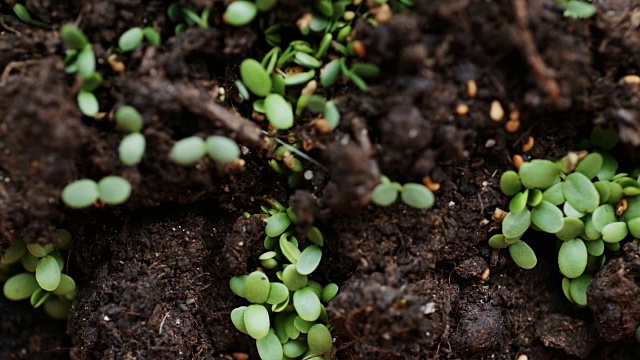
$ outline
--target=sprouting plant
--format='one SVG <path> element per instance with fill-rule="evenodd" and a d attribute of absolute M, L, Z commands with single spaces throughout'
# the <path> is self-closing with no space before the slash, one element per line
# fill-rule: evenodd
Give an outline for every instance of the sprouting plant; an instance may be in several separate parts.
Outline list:
<path fill-rule="evenodd" d="M 616 145 L 618 141 L 616 131 L 598 126 L 593 129 L 588 146 L 596 149 L 590 153 L 586 151 L 572 152 L 556 162 L 539 159 L 523 163 L 517 173 L 509 170 L 501 175 L 500 184 L 501 191 L 511 197 L 509 211 L 502 220 L 502 233 L 489 238 L 489 245 L 494 248 L 508 248 L 510 255 L 516 264 L 525 269 L 536 267 L 537 261 L 535 253 L 521 238 L 529 228 L 556 235 L 558 248 L 558 267 L 563 276 L 562 287 L 567 298 L 578 306 L 587 306 L 586 291 L 594 275 L 606 262 L 605 249 L 616 251 L 620 248 L 620 243 L 630 233 L 635 238 L 640 237 L 640 183 L 627 173 L 617 173 L 618 162 L 608 151 Z"/>
<path fill-rule="evenodd" d="M 596 9 L 594 5 L 590 0 L 557 0 L 558 4 L 562 6 L 565 10 L 563 15 L 566 17 L 575 18 L 587 18 L 592 16 L 596 14 Z"/>
<path fill-rule="evenodd" d="M 49 25 L 41 21 L 36 20 L 32 18 L 27 8 L 23 5 L 17 2 L 11 6 L 14 12 L 19 19 L 25 23 L 35 26 L 45 28 L 49 26 Z"/>
<path fill-rule="evenodd" d="M 403 185 L 397 182 L 392 182 L 387 176 L 382 176 L 381 183 L 374 188 L 371 194 L 371 198 L 374 203 L 379 206 L 388 206 L 392 204 L 397 200 L 398 194 L 400 194 L 402 201 L 409 206 L 420 209 L 425 209 L 433 206 L 435 199 L 431 190 L 422 184 L 412 183 L 407 183 Z"/>
<path fill-rule="evenodd" d="M 126 52 L 131 51 L 135 49 L 141 44 L 143 39 L 145 39 L 154 46 L 159 46 L 161 42 L 160 36 L 153 27 L 149 27 L 141 28 L 135 27 L 128 30 L 121 35 L 118 41 L 118 46 L 121 52 Z"/>
<path fill-rule="evenodd" d="M 67 73 L 78 73 L 82 79 L 82 83 L 81 88 L 77 95 L 77 99 L 78 105 L 82 113 L 87 116 L 93 117 L 97 115 L 99 111 L 99 103 L 93 92 L 102 82 L 102 76 L 96 72 L 96 58 L 92 47 L 86 35 L 78 28 L 74 25 L 68 24 L 64 24 L 60 30 L 60 35 L 65 45 L 69 48 L 65 57 L 66 69 Z"/>
<path fill-rule="evenodd" d="M 74 181 L 68 184 L 62 191 L 61 197 L 65 205 L 72 208 L 82 208 L 89 207 L 100 199 L 104 204 L 113 205 L 118 205 L 124 203 L 130 196 L 132 188 L 129 182 L 124 178 L 117 176 L 106 176 L 97 183 L 90 179 L 83 179 Z"/>
<path fill-rule="evenodd" d="M 187 25 L 188 26 L 196 25 L 204 29 L 209 28 L 208 20 L 211 9 L 204 8 L 200 16 L 190 8 L 181 6 L 177 2 L 172 4 L 168 7 L 167 12 L 168 16 L 171 21 L 177 24 L 174 30 L 176 34 L 183 32 Z"/>
<path fill-rule="evenodd" d="M 0 279 L 4 280 L 3 293 L 7 299 L 14 301 L 29 299 L 34 308 L 44 307 L 45 312 L 54 319 L 62 320 L 66 319 L 76 292 L 76 283 L 70 276 L 62 273 L 64 266 L 64 257 L 62 252 L 67 249 L 71 241 L 71 234 L 63 229 L 56 229 L 54 243 L 43 246 L 38 244 L 27 244 L 21 239 L 16 239 L 13 244 L 9 247 L 0 260 L 0 274 L 14 274 Z M 23 272 L 15 274 L 20 269 L 18 263 L 21 265 Z"/>
<path fill-rule="evenodd" d="M 176 163 L 185 166 L 190 166 L 195 164 L 207 155 L 216 162 L 224 164 L 236 161 L 240 155 L 240 149 L 236 142 L 228 138 L 221 136 L 211 136 L 204 140 L 197 136 L 192 136 L 176 142 L 170 151 L 169 158 Z"/>
<path fill-rule="evenodd" d="M 274 360 L 304 358 L 320 355 L 328 359 L 327 353 L 333 348 L 331 329 L 323 303 L 327 303 L 334 298 L 338 291 L 338 285 L 331 283 L 324 286 L 309 278 L 318 267 L 322 258 L 323 235 L 317 227 L 312 227 L 306 237 L 312 243 L 301 251 L 299 242 L 289 227 L 297 220 L 291 208 L 286 208 L 276 201 L 272 201 L 273 210 L 262 206 L 262 210 L 270 216 L 266 221 L 264 246 L 268 251 L 259 256 L 259 260 L 264 270 L 258 270 L 246 275 L 232 277 L 230 287 L 235 294 L 244 298 L 252 304 L 234 309 L 230 314 L 232 322 L 237 329 L 255 339 L 259 355 L 262 360 Z"/>

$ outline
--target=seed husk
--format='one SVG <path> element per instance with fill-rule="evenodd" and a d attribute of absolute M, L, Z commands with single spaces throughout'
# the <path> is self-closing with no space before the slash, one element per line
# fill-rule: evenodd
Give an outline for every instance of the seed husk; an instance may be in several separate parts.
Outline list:
<path fill-rule="evenodd" d="M 135 27 L 128 30 L 122 34 L 118 41 L 118 45 L 121 51 L 124 52 L 132 51 L 140 45 L 144 37 L 144 33 L 142 29 L 138 27 Z"/>

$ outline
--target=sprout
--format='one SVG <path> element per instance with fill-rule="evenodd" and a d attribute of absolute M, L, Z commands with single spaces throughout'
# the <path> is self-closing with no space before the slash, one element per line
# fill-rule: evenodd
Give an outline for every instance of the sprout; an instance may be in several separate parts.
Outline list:
<path fill-rule="evenodd" d="M 95 181 L 88 179 L 83 179 L 72 182 L 65 187 L 62 192 L 62 201 L 68 206 L 72 208 L 82 208 L 90 206 L 98 199 L 99 195 L 98 186 Z"/>
<path fill-rule="evenodd" d="M 53 291 L 59 286 L 61 277 L 61 273 L 60 268 L 56 259 L 53 256 L 49 255 L 40 259 L 36 268 L 35 276 L 39 286 L 48 291 Z"/>
<path fill-rule="evenodd" d="M 322 306 L 318 297 L 311 288 L 307 287 L 295 291 L 293 297 L 293 304 L 295 309 L 297 313 L 303 320 L 310 321 L 314 321 L 319 318 Z"/>
<path fill-rule="evenodd" d="M 296 264 L 296 269 L 299 274 L 304 275 L 309 275 L 315 271 L 319 264 L 321 260 L 322 256 L 322 251 L 317 245 L 313 245 L 308 247 L 302 251 L 300 256 Z"/>
<path fill-rule="evenodd" d="M 145 38 L 151 45 L 156 46 L 156 47 L 161 45 L 161 40 L 160 36 L 156 30 L 154 28 L 150 27 L 145 27 L 143 30 L 143 34 Z"/>
<path fill-rule="evenodd" d="M 525 269 L 532 269 L 537 263 L 537 258 L 535 254 L 531 248 L 524 242 L 518 239 L 516 242 L 508 246 L 510 256 L 514 261 L 517 265 Z"/>
<path fill-rule="evenodd" d="M 259 271 L 255 271 L 247 276 L 244 282 L 244 296 L 249 302 L 256 303 L 262 303 L 266 302 L 269 296 L 270 286 L 269 281 L 267 277 L 264 273 Z"/>
<path fill-rule="evenodd" d="M 46 23 L 33 19 L 27 9 L 24 5 L 18 3 L 14 3 L 12 8 L 17 17 L 22 21 L 26 23 L 34 26 L 43 27 L 49 27 Z"/>
<path fill-rule="evenodd" d="M 558 263 L 562 274 L 570 279 L 580 277 L 586 268 L 588 256 L 587 249 L 582 239 L 573 239 L 562 243 L 558 255 Z"/>
<path fill-rule="evenodd" d="M 22 273 L 13 276 L 7 280 L 4 284 L 3 289 L 3 293 L 6 298 L 13 301 L 18 301 L 30 298 L 34 291 L 36 291 L 39 287 L 38 282 L 33 274 L 29 273 Z"/>
<path fill-rule="evenodd" d="M 75 64 L 77 65 L 78 71 L 81 77 L 87 79 L 95 73 L 96 66 L 96 62 L 95 55 L 92 49 L 90 44 L 89 44 L 79 52 Z"/>
<path fill-rule="evenodd" d="M 243 316 L 244 323 L 246 331 L 249 335 L 255 339 L 261 339 L 265 337 L 269 333 L 270 325 L 270 321 L 269 314 L 266 308 L 262 305 L 257 304 L 253 304 L 248 306 L 245 310 Z"/>
<path fill-rule="evenodd" d="M 105 204 L 114 205 L 118 205 L 124 203 L 129 197 L 131 193 L 131 184 L 125 179 L 118 176 L 107 176 L 101 180 L 98 184 L 99 197 Z"/>
<path fill-rule="evenodd" d="M 256 344 L 259 356 L 263 360 L 278 360 L 283 359 L 284 354 L 283 351 L 283 346 L 277 336 L 273 332 L 269 332 L 266 336 L 257 340 Z"/>
<path fill-rule="evenodd" d="M 176 142 L 171 150 L 169 156 L 171 160 L 180 165 L 187 166 L 193 165 L 199 161 L 205 156 L 207 149 L 205 142 L 200 137 L 192 136 Z"/>

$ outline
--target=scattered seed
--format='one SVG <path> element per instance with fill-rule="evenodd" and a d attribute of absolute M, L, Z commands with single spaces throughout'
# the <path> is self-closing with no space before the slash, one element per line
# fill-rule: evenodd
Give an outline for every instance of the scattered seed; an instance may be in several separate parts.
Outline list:
<path fill-rule="evenodd" d="M 366 56 L 366 49 L 364 45 L 361 41 L 357 40 L 352 42 L 352 46 L 355 54 L 360 58 L 362 58 Z"/>
<path fill-rule="evenodd" d="M 486 268 L 481 275 L 481 281 L 486 281 L 489 277 L 490 273 L 490 269 L 488 268 Z"/>
<path fill-rule="evenodd" d="M 469 109 L 468 105 L 464 104 L 458 104 L 456 108 L 456 114 L 462 116 L 466 115 L 469 113 Z"/>
<path fill-rule="evenodd" d="M 476 97 L 477 95 L 478 87 L 477 89 L 477 84 L 475 80 L 471 79 L 472 80 L 468 80 L 466 86 L 467 95 L 472 98 Z"/>
<path fill-rule="evenodd" d="M 296 25 L 300 31 L 308 28 L 313 20 L 314 16 L 310 13 L 305 13 L 296 21 Z"/>
<path fill-rule="evenodd" d="M 107 59 L 107 61 L 111 68 L 114 72 L 120 73 L 125 71 L 125 66 L 123 62 L 117 59 L 117 54 L 111 54 Z"/>
<path fill-rule="evenodd" d="M 624 83 L 632 85 L 636 85 L 640 84 L 640 76 L 636 75 L 627 75 L 623 77 L 623 79 Z"/>
<path fill-rule="evenodd" d="M 524 161 L 523 157 L 521 155 L 515 154 L 512 158 L 512 164 L 518 171 L 524 162 Z"/>
<path fill-rule="evenodd" d="M 507 214 L 508 213 L 499 208 L 496 208 L 494 211 L 493 215 L 492 213 L 492 219 L 497 222 L 500 223 L 503 221 Z"/>
<path fill-rule="evenodd" d="M 440 183 L 434 182 L 432 180 L 430 176 L 424 176 L 422 180 L 423 184 L 430 190 L 433 192 L 435 192 L 439 190 L 441 186 Z"/>
<path fill-rule="evenodd" d="M 312 80 L 306 84 L 301 91 L 301 95 L 312 95 L 316 92 L 317 88 L 317 82 L 316 80 Z"/>
<path fill-rule="evenodd" d="M 627 198 L 622 198 L 617 202 L 616 207 L 616 214 L 617 216 L 621 216 L 628 208 L 628 202 Z"/>
<path fill-rule="evenodd" d="M 499 122 L 504 118 L 505 113 L 503 108 L 499 101 L 495 100 L 491 102 L 490 111 L 490 117 L 492 121 Z"/>
<path fill-rule="evenodd" d="M 517 360 L 528 360 L 528 356 L 524 354 L 523 354 L 519 356 L 518 356 Z"/>
<path fill-rule="evenodd" d="M 355 12 L 351 11 L 345 11 L 344 15 L 343 13 L 343 18 L 345 21 L 349 21 L 353 20 L 355 16 Z"/>
<path fill-rule="evenodd" d="M 510 133 L 514 133 L 515 132 L 519 129 L 520 126 L 520 122 L 516 120 L 510 120 L 505 123 L 505 130 Z"/>
<path fill-rule="evenodd" d="M 534 138 L 531 136 L 529 136 L 527 140 L 527 142 L 522 145 L 522 151 L 526 153 L 527 152 L 531 150 L 534 145 Z"/>
<path fill-rule="evenodd" d="M 520 119 L 520 112 L 516 109 L 512 109 L 510 113 L 509 119 L 513 121 L 519 121 Z"/>

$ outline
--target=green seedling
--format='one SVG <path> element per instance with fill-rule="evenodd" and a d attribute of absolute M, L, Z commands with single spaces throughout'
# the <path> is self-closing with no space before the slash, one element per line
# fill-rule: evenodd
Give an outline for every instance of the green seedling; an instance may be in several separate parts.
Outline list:
<path fill-rule="evenodd" d="M 240 149 L 236 142 L 226 137 L 220 136 L 209 136 L 206 141 L 207 153 L 209 157 L 218 162 L 223 163 L 230 163 L 236 160 L 240 155 Z"/>
<path fill-rule="evenodd" d="M 125 202 L 129 198 L 132 189 L 130 183 L 124 178 L 117 176 L 107 176 L 99 181 L 98 186 L 99 197 L 105 204 L 112 205 L 119 205 Z"/>
<path fill-rule="evenodd" d="M 565 278 L 562 285 L 567 299 L 578 306 L 586 306 L 586 291 L 593 276 L 604 264 L 606 259 L 605 250 L 616 251 L 620 250 L 620 243 L 626 239 L 629 233 L 636 238 L 640 236 L 640 205 L 640 183 L 634 178 L 625 173 L 617 173 L 619 163 L 607 151 L 614 147 L 618 141 L 614 130 L 598 126 L 593 129 L 590 142 L 585 143 L 585 148 L 596 148 L 579 160 L 577 153 L 570 153 L 559 161 L 537 160 L 522 164 L 518 172 L 508 171 L 501 176 L 500 187 L 504 194 L 512 197 L 507 214 L 502 221 L 502 233 L 494 235 L 489 239 L 489 246 L 498 249 L 508 248 L 513 261 L 522 268 L 529 269 L 537 264 L 536 256 L 532 249 L 521 239 L 529 228 L 556 235 L 558 239 L 558 269 Z"/>
<path fill-rule="evenodd" d="M 565 10 L 563 14 L 565 17 L 576 18 L 574 19 L 588 18 L 596 14 L 596 9 L 594 5 L 588 1 L 582 0 L 556 0 L 560 5 L 564 7 Z"/>
<path fill-rule="evenodd" d="M 413 183 L 409 183 L 402 185 L 396 182 L 391 182 L 388 178 L 383 176 L 381 180 L 381 183 L 374 188 L 371 194 L 371 198 L 374 203 L 379 206 L 389 206 L 395 202 L 399 193 L 403 202 L 407 205 L 419 209 L 424 209 L 432 207 L 434 204 L 435 199 L 433 193 L 428 188 L 421 184 Z"/>
<path fill-rule="evenodd" d="M 19 19 L 25 23 L 35 26 L 44 28 L 48 28 L 49 25 L 41 21 L 36 20 L 32 18 L 29 12 L 25 6 L 19 3 L 15 3 L 12 7 L 14 12 Z"/>
<path fill-rule="evenodd" d="M 243 26 L 249 24 L 257 16 L 258 8 L 255 3 L 249 1 L 239 0 L 233 2 L 227 6 L 223 15 L 223 19 L 225 23 L 235 26 Z"/>
<path fill-rule="evenodd" d="M 274 267 L 264 267 L 272 273 L 259 271 L 231 278 L 230 287 L 233 293 L 244 298 L 253 304 L 236 308 L 230 313 L 231 321 L 238 330 L 255 338 L 260 358 L 264 360 L 306 357 L 330 352 L 333 346 L 333 339 L 328 324 L 328 318 L 323 304 L 333 299 L 339 290 L 335 283 L 323 286 L 310 278 L 321 262 L 322 254 L 321 246 L 324 242 L 324 238 L 318 228 L 313 227 L 308 236 L 313 244 L 300 251 L 298 239 L 292 235 L 291 225 L 296 219 L 291 208 L 286 208 L 277 202 L 271 202 L 272 209 L 263 206 L 263 211 L 271 216 L 267 220 L 265 246 L 268 251 L 259 257 L 261 262 L 278 259 Z"/>
<path fill-rule="evenodd" d="M 177 141 L 174 145 L 169 155 L 169 158 L 176 163 L 180 165 L 187 166 L 193 165 L 202 159 L 206 154 L 207 150 L 205 141 L 199 137 L 193 136 Z"/>
<path fill-rule="evenodd" d="M 76 286 L 75 281 L 67 275 L 61 273 L 64 268 L 64 257 L 60 250 L 67 248 L 71 240 L 69 232 L 63 229 L 54 230 L 55 237 L 53 243 L 45 245 L 33 244 L 26 244 L 21 239 L 17 239 L 14 243 L 5 253 L 0 264 L 22 264 L 26 272 L 21 272 L 4 279 L 3 294 L 8 300 L 17 301 L 29 299 L 31 304 L 35 308 L 44 307 L 45 312 L 55 319 L 65 320 L 71 305 L 71 301 L 75 298 Z"/>
<path fill-rule="evenodd" d="M 62 192 L 62 199 L 65 204 L 66 205 L 72 208 L 82 208 L 90 206 L 96 201 L 98 200 L 99 195 L 98 186 L 95 181 L 88 179 L 84 179 L 80 180 L 77 180 L 67 185 Z"/>

